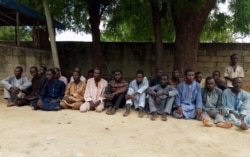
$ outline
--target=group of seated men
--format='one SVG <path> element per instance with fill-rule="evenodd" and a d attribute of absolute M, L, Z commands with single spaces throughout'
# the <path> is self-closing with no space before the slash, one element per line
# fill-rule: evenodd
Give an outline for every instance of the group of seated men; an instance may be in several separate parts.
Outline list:
<path fill-rule="evenodd" d="M 14 69 L 14 76 L 10 76 L 4 79 L 0 82 L 4 88 L 4 98 L 8 100 L 8 106 L 21 106 L 31 104 L 34 110 L 40 109 L 47 111 L 71 108 L 83 112 L 94 110 L 100 112 L 107 108 L 106 115 L 114 115 L 118 109 L 125 106 L 124 118 L 130 114 L 131 105 L 138 111 L 138 115 L 141 119 L 147 111 L 151 116 L 150 120 L 155 120 L 160 114 L 162 120 L 166 122 L 168 114 L 176 118 L 194 119 L 201 120 L 205 126 L 210 127 L 214 125 L 224 128 L 230 128 L 234 125 L 246 130 L 250 127 L 250 115 L 248 115 L 249 103 L 249 94 L 241 88 L 243 75 L 239 76 L 233 73 L 239 73 L 239 68 L 243 68 L 237 65 L 237 54 L 231 57 L 231 71 L 226 68 L 225 75 L 226 84 L 220 78 L 220 71 L 214 71 L 212 76 L 208 76 L 204 81 L 200 72 L 195 72 L 191 69 L 187 69 L 184 74 L 184 78 L 181 78 L 178 70 L 173 70 L 172 77 L 168 77 L 161 68 L 156 70 L 156 77 L 149 82 L 141 69 L 137 71 L 134 79 L 129 83 L 123 79 L 123 74 L 121 70 L 115 70 L 112 77 L 108 80 L 102 79 L 102 71 L 97 68 L 90 71 L 87 79 L 81 75 L 81 67 L 76 67 L 73 72 L 68 84 L 67 78 L 61 75 L 59 68 L 49 69 L 45 67 L 38 68 L 34 66 L 29 69 L 33 79 L 30 82 L 27 77 L 22 76 L 23 68 L 19 66 Z"/>

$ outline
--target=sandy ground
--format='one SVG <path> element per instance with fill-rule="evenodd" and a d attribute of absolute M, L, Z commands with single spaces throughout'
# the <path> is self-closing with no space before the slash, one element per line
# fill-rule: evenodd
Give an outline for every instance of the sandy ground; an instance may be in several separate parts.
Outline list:
<path fill-rule="evenodd" d="M 187 157 L 201 157 L 205 156 L 222 157 L 250 157 L 250 131 L 243 131 L 235 127 L 228 129 L 223 129 L 215 127 L 209 128 L 203 126 L 201 122 L 193 120 L 179 120 L 169 117 L 167 122 L 161 121 L 160 117 L 155 121 L 151 121 L 148 115 L 143 118 L 137 118 L 137 112 L 133 111 L 129 117 L 123 118 L 122 113 L 124 112 L 121 108 L 116 115 L 110 116 L 106 115 L 105 112 L 99 113 L 94 112 L 82 113 L 78 111 L 64 110 L 56 112 L 34 111 L 29 106 L 21 107 L 6 107 L 5 101 L 1 100 L 0 105 L 0 157 L 140 157 L 176 157 L 180 156 Z"/>

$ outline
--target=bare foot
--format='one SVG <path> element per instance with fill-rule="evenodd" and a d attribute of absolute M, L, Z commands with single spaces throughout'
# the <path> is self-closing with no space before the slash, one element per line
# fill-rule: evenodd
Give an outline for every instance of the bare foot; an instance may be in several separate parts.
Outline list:
<path fill-rule="evenodd" d="M 124 114 L 122 115 L 125 117 L 129 115 L 130 114 L 130 110 L 126 110 Z"/>
<path fill-rule="evenodd" d="M 241 121 L 241 125 L 240 128 L 244 130 L 248 130 L 249 129 L 247 124 L 243 121 Z"/>
<path fill-rule="evenodd" d="M 63 102 L 61 102 L 60 105 L 61 108 L 64 109 L 68 109 L 69 107 Z"/>
<path fill-rule="evenodd" d="M 163 113 L 161 117 L 162 121 L 167 121 L 167 114 L 165 113 Z"/>
<path fill-rule="evenodd" d="M 153 112 L 150 119 L 153 121 L 157 118 L 157 113 L 155 112 Z"/>
<path fill-rule="evenodd" d="M 130 113 L 131 104 L 126 104 L 126 110 L 124 114 L 122 115 L 125 117 L 129 115 Z"/>
<path fill-rule="evenodd" d="M 107 115 L 111 115 L 112 106 L 111 108 L 111 106 L 107 109 L 106 113 Z"/>
<path fill-rule="evenodd" d="M 8 102 L 7 107 L 15 106 L 15 104 L 13 103 L 9 103 Z"/>
<path fill-rule="evenodd" d="M 116 113 L 116 109 L 114 108 L 112 108 L 110 112 L 111 115 L 114 115 Z"/>
<path fill-rule="evenodd" d="M 207 119 L 205 118 L 203 118 L 202 121 L 203 124 L 208 127 L 212 127 L 213 125 L 213 123 Z"/>
<path fill-rule="evenodd" d="M 10 100 L 12 99 L 8 99 L 8 102 L 7 107 L 15 106 L 15 102 L 13 101 Z"/>
<path fill-rule="evenodd" d="M 225 128 L 229 128 L 233 127 L 233 124 L 229 122 L 220 122 L 215 125 L 218 127 Z"/>
<path fill-rule="evenodd" d="M 138 114 L 139 118 L 142 118 L 144 115 L 144 110 L 141 108 L 139 108 L 139 113 Z"/>

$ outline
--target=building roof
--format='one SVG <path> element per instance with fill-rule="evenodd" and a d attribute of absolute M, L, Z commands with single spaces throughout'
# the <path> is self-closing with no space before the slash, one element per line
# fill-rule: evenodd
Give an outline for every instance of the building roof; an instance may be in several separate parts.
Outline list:
<path fill-rule="evenodd" d="M 45 16 L 40 14 L 34 10 L 23 5 L 12 0 L 0 0 L 0 26 L 16 26 L 16 13 L 19 13 L 19 25 L 22 26 L 33 26 L 37 24 L 38 21 L 39 23 L 39 25 L 47 25 L 46 22 L 46 18 Z M 57 21 L 53 20 L 53 26 L 56 28 L 61 29 L 65 29 L 65 26 L 61 23 Z"/>

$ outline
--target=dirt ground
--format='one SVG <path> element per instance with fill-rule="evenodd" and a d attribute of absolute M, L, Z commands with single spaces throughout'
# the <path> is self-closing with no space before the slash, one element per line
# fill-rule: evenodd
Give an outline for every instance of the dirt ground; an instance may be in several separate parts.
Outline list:
<path fill-rule="evenodd" d="M 155 121 L 151 121 L 147 115 L 143 118 L 138 118 L 137 114 L 134 110 L 130 116 L 126 118 L 122 116 L 123 109 L 120 109 L 115 115 L 109 116 L 104 112 L 100 113 L 93 112 L 81 113 L 79 111 L 65 110 L 55 112 L 33 111 L 30 106 L 20 107 L 6 107 L 5 100 L 0 100 L 0 156 L 3 157 L 140 157 L 176 157 L 180 156 L 187 157 L 201 157 L 205 156 L 220 157 L 250 157 L 250 131 L 243 131 L 235 127 L 228 129 L 224 129 L 215 127 L 209 128 L 203 126 L 201 122 L 193 120 L 179 120 L 169 117 L 167 122 L 161 121 L 160 117 Z"/>

